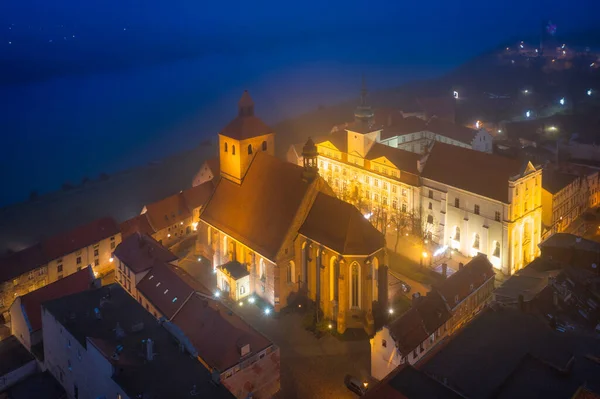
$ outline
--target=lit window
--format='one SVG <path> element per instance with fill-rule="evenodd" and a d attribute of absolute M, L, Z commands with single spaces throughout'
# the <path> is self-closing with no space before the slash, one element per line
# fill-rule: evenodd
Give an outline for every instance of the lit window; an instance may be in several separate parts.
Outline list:
<path fill-rule="evenodd" d="M 383 187 L 386 191 L 388 188 L 388 183 L 387 182 L 383 182 Z"/>
<path fill-rule="evenodd" d="M 500 243 L 497 241 L 496 241 L 494 246 L 494 250 L 493 255 L 495 257 L 500 257 Z"/>
<path fill-rule="evenodd" d="M 455 228 L 454 239 L 456 241 L 460 241 L 460 229 L 457 225 Z"/>
<path fill-rule="evenodd" d="M 391 190 L 392 188 L 392 193 L 396 193 L 397 191 L 397 186 L 393 185 L 392 184 Z"/>
<path fill-rule="evenodd" d="M 235 146 L 234 144 L 232 147 L 232 155 L 235 155 L 236 151 Z"/>
<path fill-rule="evenodd" d="M 224 146 L 224 152 L 228 152 L 228 145 L 225 141 Z"/>
<path fill-rule="evenodd" d="M 378 187 L 379 183 L 379 180 L 378 179 L 374 179 L 374 186 L 377 187 Z"/>
<path fill-rule="evenodd" d="M 407 212 L 407 207 L 406 203 L 402 203 L 402 212 Z"/>
<path fill-rule="evenodd" d="M 427 223 L 429 224 L 433 224 L 433 217 L 432 215 L 428 215 L 427 219 Z"/>

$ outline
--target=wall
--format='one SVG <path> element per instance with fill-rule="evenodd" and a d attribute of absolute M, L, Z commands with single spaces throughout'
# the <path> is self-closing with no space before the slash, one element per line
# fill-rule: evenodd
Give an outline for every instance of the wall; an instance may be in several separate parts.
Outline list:
<path fill-rule="evenodd" d="M 475 150 L 488 153 L 493 153 L 493 139 L 491 135 L 485 129 L 481 129 L 477 131 L 477 132 L 471 144 L 472 149 Z"/>
<path fill-rule="evenodd" d="M 11 305 L 17 296 L 22 296 L 46 285 L 56 280 L 50 280 L 48 276 L 48 267 L 44 265 L 20 276 L 10 281 L 0 283 L 0 313 L 5 313 L 6 318 L 10 316 L 9 309 Z"/>
<path fill-rule="evenodd" d="M 29 329 L 29 325 L 25 318 L 21 305 L 21 297 L 18 297 L 14 302 L 10 308 L 10 320 L 11 334 L 15 336 L 23 345 L 28 351 L 31 351 L 31 337 Z"/>
<path fill-rule="evenodd" d="M 475 290 L 468 296 L 460 302 L 452 307 L 452 317 L 446 324 L 448 328 L 448 335 L 452 334 L 462 327 L 470 322 L 475 316 L 479 312 L 492 300 L 492 295 L 494 290 L 495 274 L 492 274 L 487 281 Z M 453 298 L 445 298 L 449 301 L 453 301 Z"/>
<path fill-rule="evenodd" d="M 280 351 L 276 346 L 272 346 L 253 356 L 221 374 L 221 383 L 239 399 L 244 399 L 248 397 L 248 392 L 245 388 L 247 387 L 246 383 L 251 382 L 253 389 L 253 398 L 260 399 L 270 398 L 280 390 Z"/>
<path fill-rule="evenodd" d="M 3 375 L 0 375 L 0 393 L 8 388 L 38 371 L 36 360 L 32 360 L 15 370 Z"/>
<path fill-rule="evenodd" d="M 239 141 L 235 139 L 219 134 L 219 149 L 220 171 L 221 175 L 237 183 L 241 182 L 254 156 L 258 151 L 262 151 L 262 142 L 267 141 L 267 153 L 274 155 L 275 141 L 275 133 L 271 133 Z M 252 154 L 248 154 L 248 145 L 252 145 L 253 149 Z M 227 144 L 227 151 L 225 151 L 225 144 Z M 232 152 L 235 145 L 235 154 Z"/>
<path fill-rule="evenodd" d="M 201 168 L 198 172 L 193 178 L 192 187 L 195 187 L 213 179 L 214 178 L 214 174 L 212 170 L 208 167 L 208 162 L 204 162 L 204 163 Z"/>

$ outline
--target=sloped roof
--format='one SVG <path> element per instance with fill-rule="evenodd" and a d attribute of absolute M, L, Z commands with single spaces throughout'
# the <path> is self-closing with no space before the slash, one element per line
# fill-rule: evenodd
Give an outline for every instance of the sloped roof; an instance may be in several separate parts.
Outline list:
<path fill-rule="evenodd" d="M 379 143 L 373 143 L 372 147 L 366 155 L 366 159 L 373 160 L 381 157 L 385 157 L 393 163 L 398 169 L 415 175 L 419 175 L 418 166 L 418 161 L 421 159 L 422 155 Z"/>
<path fill-rule="evenodd" d="M 44 302 L 80 292 L 93 288 L 94 275 L 91 266 L 87 267 L 61 279 L 29 293 L 21 297 L 21 305 L 24 310 L 26 318 L 29 322 L 29 326 L 32 332 L 36 331 L 42 328 L 41 311 L 41 304 Z"/>
<path fill-rule="evenodd" d="M 304 222 L 300 228 L 299 233 L 343 255 L 369 255 L 385 247 L 384 237 L 370 222 L 366 220 L 356 207 L 339 199 L 319 192 Z"/>
<path fill-rule="evenodd" d="M 228 124 L 223 129 L 219 134 L 238 140 L 243 140 L 272 133 L 274 133 L 272 129 L 258 117 L 253 115 L 247 116 L 239 115 Z"/>
<path fill-rule="evenodd" d="M 421 177 L 426 178 L 493 199 L 505 203 L 509 203 L 508 183 L 510 178 L 521 173 L 523 165 L 520 161 L 439 142 L 435 142 L 428 158 L 427 159 Z"/>
<path fill-rule="evenodd" d="M 212 172 L 215 177 L 220 175 L 220 162 L 219 157 L 215 157 L 206 161 L 205 163 L 207 166 Z"/>
<path fill-rule="evenodd" d="M 159 201 L 146 205 L 146 212 L 151 225 L 154 230 L 158 231 L 173 225 L 179 223 L 185 219 L 192 216 L 191 211 L 186 204 L 185 199 L 182 193 L 179 193 L 165 198 Z"/>
<path fill-rule="evenodd" d="M 21 275 L 37 268 L 47 263 L 47 258 L 42 249 L 42 244 L 37 244 L 20 251 L 1 258 L 0 259 L 0 282 L 8 281 Z"/>
<path fill-rule="evenodd" d="M 480 287 L 491 278 L 495 278 L 493 267 L 485 254 L 479 254 L 460 269 L 454 273 L 440 284 L 434 285 L 434 287 L 442 296 L 451 309 Z M 458 302 L 454 301 L 458 296 Z"/>
<path fill-rule="evenodd" d="M 135 233 L 138 233 L 150 235 L 154 234 L 156 232 L 150 223 L 148 219 L 148 213 L 143 213 L 145 214 L 138 215 L 121 223 L 120 228 L 123 239 Z"/>
<path fill-rule="evenodd" d="M 202 220 L 267 258 L 273 260 L 278 252 L 308 190 L 310 184 L 302 179 L 303 167 L 282 161 L 264 152 L 257 152 L 240 186 L 226 179 L 220 180 L 211 198 L 201 213 Z"/>
<path fill-rule="evenodd" d="M 236 280 L 240 280 L 239 279 L 249 275 L 249 273 L 245 266 L 236 261 L 231 261 L 217 267 L 227 272 L 230 276 Z"/>
<path fill-rule="evenodd" d="M 109 237 L 120 233 L 119 227 L 113 218 L 102 218 L 78 227 L 70 231 L 59 234 L 42 241 L 44 252 L 48 260 L 55 259 L 80 249 L 99 242 Z"/>
<path fill-rule="evenodd" d="M 186 205 L 190 210 L 204 206 L 214 191 L 215 185 L 213 179 L 204 183 L 194 187 L 184 190 L 182 194 Z"/>
<path fill-rule="evenodd" d="M 2 360 L 0 363 L 0 376 L 4 377 L 6 375 L 26 365 L 26 364 L 35 360 L 33 356 L 19 341 L 14 335 L 0 341 L 0 357 Z"/>
<path fill-rule="evenodd" d="M 545 169 L 542 175 L 542 188 L 552 194 L 556 194 L 557 193 L 569 185 L 574 181 L 580 177 L 574 174 L 573 174 L 550 170 Z"/>
<path fill-rule="evenodd" d="M 477 130 L 466 127 L 437 117 L 432 117 L 427 123 L 426 130 L 452 139 L 470 145 L 473 141 L 478 132 Z"/>
<path fill-rule="evenodd" d="M 321 136 L 313 138 L 314 143 L 317 145 L 330 141 L 339 151 L 343 153 L 347 153 L 347 143 L 348 139 L 346 130 L 336 131 L 330 134 L 325 136 Z"/>
<path fill-rule="evenodd" d="M 426 121 L 420 118 L 413 116 L 408 116 L 410 117 L 394 119 L 393 123 L 389 126 L 385 127 L 381 135 L 381 139 L 386 139 L 397 136 L 407 134 L 419 132 L 428 130 Z"/>
<path fill-rule="evenodd" d="M 114 250 L 114 255 L 130 269 L 135 273 L 138 273 L 150 269 L 157 260 L 159 263 L 172 262 L 178 260 L 177 256 L 172 253 L 160 244 L 149 235 L 141 234 L 137 232 L 125 238 Z"/>
<path fill-rule="evenodd" d="M 168 263 L 154 262 L 152 268 L 136 286 L 137 290 L 143 294 L 146 299 L 150 302 L 168 319 L 172 318 L 195 290 L 184 279 L 180 278 L 179 273 L 175 272 L 174 267 Z"/>
<path fill-rule="evenodd" d="M 226 370 L 239 362 L 241 357 L 240 349 L 245 345 L 250 345 L 250 354 L 255 354 L 272 345 L 270 341 L 235 314 L 231 312 L 219 303 L 211 299 L 204 298 L 198 295 L 193 295 L 174 318 L 173 323 L 178 326 L 189 339 L 202 359 L 211 367 L 221 370 Z"/>

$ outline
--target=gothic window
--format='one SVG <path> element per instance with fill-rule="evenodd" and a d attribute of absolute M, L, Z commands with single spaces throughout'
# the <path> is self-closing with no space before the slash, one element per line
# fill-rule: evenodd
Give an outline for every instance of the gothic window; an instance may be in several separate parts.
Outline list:
<path fill-rule="evenodd" d="M 265 278 L 265 264 L 263 259 L 261 258 L 259 262 L 259 273 L 260 279 L 264 280 Z"/>
<path fill-rule="evenodd" d="M 460 241 L 460 229 L 457 225 L 455 228 L 454 240 L 456 241 Z"/>
<path fill-rule="evenodd" d="M 352 307 L 359 307 L 359 277 L 358 264 L 353 262 L 351 272 L 351 301 Z"/>
<path fill-rule="evenodd" d="M 235 155 L 235 151 L 236 153 L 235 149 L 235 145 L 233 145 L 232 148 L 232 155 Z"/>
<path fill-rule="evenodd" d="M 287 281 L 288 283 L 292 283 L 293 282 L 294 270 L 294 263 L 295 262 L 291 261 L 288 263 L 287 274 Z"/>
<path fill-rule="evenodd" d="M 250 143 L 248 146 L 248 153 L 249 155 L 252 154 L 252 146 Z"/>
<path fill-rule="evenodd" d="M 500 258 L 500 243 L 497 241 L 495 241 L 494 248 L 493 256 L 496 257 Z"/>
<path fill-rule="evenodd" d="M 262 151 L 266 151 L 267 149 L 267 143 L 268 142 L 264 141 L 262 143 Z"/>
<path fill-rule="evenodd" d="M 477 216 L 478 215 L 480 214 L 480 209 L 479 205 L 474 205 L 474 212 Z"/>
<path fill-rule="evenodd" d="M 475 249 L 479 249 L 480 247 L 480 238 L 478 233 L 475 233 L 474 237 L 473 244 L 472 248 Z"/>
<path fill-rule="evenodd" d="M 228 145 L 225 141 L 224 146 L 224 152 L 228 152 Z"/>
<path fill-rule="evenodd" d="M 433 191 L 431 190 L 429 190 L 428 195 L 429 198 L 433 199 Z"/>
<path fill-rule="evenodd" d="M 432 210 L 432 204 L 433 203 L 429 202 L 428 207 L 429 210 Z"/>

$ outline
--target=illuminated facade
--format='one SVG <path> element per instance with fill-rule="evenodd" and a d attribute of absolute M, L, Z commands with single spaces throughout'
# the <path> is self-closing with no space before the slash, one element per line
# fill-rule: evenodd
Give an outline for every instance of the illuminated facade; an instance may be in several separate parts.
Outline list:
<path fill-rule="evenodd" d="M 546 235 L 564 232 L 571 223 L 575 221 L 586 208 L 587 202 L 585 186 L 588 181 L 578 175 L 547 170 L 544 174 L 542 185 L 542 203 L 543 207 L 542 218 L 543 226 L 547 231 Z"/>

